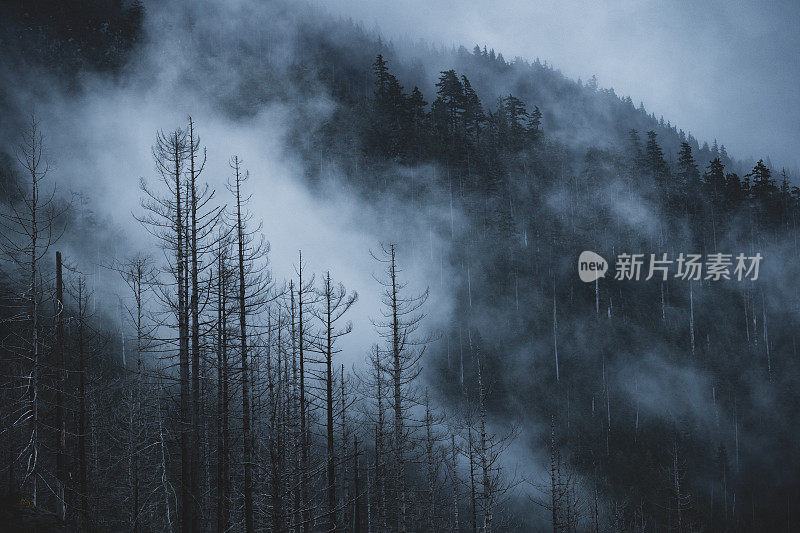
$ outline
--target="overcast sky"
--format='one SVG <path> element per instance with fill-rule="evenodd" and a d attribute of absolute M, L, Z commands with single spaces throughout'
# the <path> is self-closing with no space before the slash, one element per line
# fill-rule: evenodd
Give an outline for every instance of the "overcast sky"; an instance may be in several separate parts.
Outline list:
<path fill-rule="evenodd" d="M 362 21 L 369 28 L 378 27 L 386 37 L 405 37 L 446 44 L 489 45 L 509 60 L 516 56 L 545 59 L 570 77 L 587 79 L 596 73 L 602 87 L 613 87 L 619 95 L 630 95 L 637 104 L 642 100 L 647 108 L 703 140 L 719 139 L 735 157 L 771 157 L 773 164 L 796 167 L 800 160 L 797 150 L 800 143 L 800 1 L 744 2 L 733 0 L 672 1 L 636 0 L 327 0 L 323 3 L 334 12 Z"/>

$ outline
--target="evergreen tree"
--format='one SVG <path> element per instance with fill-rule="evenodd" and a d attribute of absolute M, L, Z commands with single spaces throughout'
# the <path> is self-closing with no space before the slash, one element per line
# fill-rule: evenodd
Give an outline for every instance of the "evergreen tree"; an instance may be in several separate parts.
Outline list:
<path fill-rule="evenodd" d="M 636 129 L 630 129 L 628 133 L 628 155 L 633 167 L 637 168 L 645 166 L 644 155 L 642 149 L 640 136 Z"/>
<path fill-rule="evenodd" d="M 501 100 L 500 112 L 498 114 L 503 122 L 503 128 L 502 130 L 505 134 L 505 142 L 507 146 L 513 150 L 518 150 L 522 148 L 526 126 L 529 120 L 529 116 L 527 112 L 525 104 L 518 98 L 510 94 Z"/>
<path fill-rule="evenodd" d="M 685 186 L 690 186 L 699 179 L 699 173 L 697 165 L 693 157 L 691 148 L 689 144 L 684 141 L 681 145 L 677 166 L 677 177 L 681 180 L 681 184 Z"/>
<path fill-rule="evenodd" d="M 463 115 L 464 129 L 468 136 L 477 137 L 481 131 L 481 125 L 485 118 L 482 106 L 480 100 L 466 76 L 461 77 L 463 89 Z"/>
<path fill-rule="evenodd" d="M 709 164 L 704 175 L 704 180 L 708 187 L 716 190 L 720 189 L 724 186 L 725 180 L 724 166 L 720 158 L 714 158 Z"/>
<path fill-rule="evenodd" d="M 538 106 L 534 106 L 534 108 L 531 112 L 529 116 L 528 129 L 535 133 L 539 132 L 542 120 L 542 114 Z"/>
<path fill-rule="evenodd" d="M 663 156 L 663 152 L 656 139 L 658 135 L 652 130 L 647 132 L 648 139 L 645 146 L 645 167 L 652 177 L 655 183 L 660 187 L 665 187 L 667 177 L 669 173 L 669 168 Z"/>
<path fill-rule="evenodd" d="M 408 98 L 407 103 L 411 121 L 414 128 L 417 131 L 421 130 L 424 126 L 427 115 L 425 110 L 426 102 L 423 95 L 417 86 L 414 86 L 413 90 Z"/>
<path fill-rule="evenodd" d="M 671 183 L 670 192 L 674 202 L 679 202 L 681 198 L 685 199 L 685 205 L 687 210 L 690 214 L 694 214 L 700 209 L 701 201 L 700 197 L 701 193 L 701 188 L 700 177 L 697 165 L 693 157 L 691 148 L 688 143 L 682 142 L 676 172 L 677 183 Z"/>
<path fill-rule="evenodd" d="M 750 173 L 745 176 L 751 178 L 751 193 L 754 199 L 758 199 L 765 200 L 770 198 L 777 190 L 774 180 L 771 175 L 771 171 L 761 158 L 756 164 Z"/>
<path fill-rule="evenodd" d="M 445 112 L 446 128 L 446 132 L 451 135 L 455 134 L 460 120 L 463 113 L 464 87 L 453 69 L 445 71 L 441 71 L 439 80 L 436 84 L 437 92 L 437 97 L 435 104 L 442 107 Z"/>
<path fill-rule="evenodd" d="M 727 173 L 725 181 L 725 194 L 726 202 L 731 209 L 738 207 L 747 197 L 749 193 L 749 177 L 746 183 L 743 183 L 737 173 Z"/>
<path fill-rule="evenodd" d="M 383 58 L 382 54 L 378 54 L 372 67 L 375 78 L 375 94 L 376 96 L 387 94 L 391 75 L 388 69 L 387 63 Z"/>
<path fill-rule="evenodd" d="M 405 132 L 411 119 L 409 106 L 402 87 L 395 76 L 390 73 L 386 62 L 380 53 L 373 64 L 373 71 L 375 75 L 374 104 L 374 111 L 371 123 L 371 141 L 379 153 L 382 153 L 391 157 L 399 155 L 402 151 L 404 143 L 408 141 Z"/>
<path fill-rule="evenodd" d="M 726 164 L 729 162 L 729 157 L 725 146 L 724 144 L 720 146 L 720 153 L 719 157 L 722 162 Z"/>
<path fill-rule="evenodd" d="M 721 206 L 725 191 L 725 180 L 724 165 L 718 157 L 710 162 L 703 176 L 706 193 L 715 206 Z"/>

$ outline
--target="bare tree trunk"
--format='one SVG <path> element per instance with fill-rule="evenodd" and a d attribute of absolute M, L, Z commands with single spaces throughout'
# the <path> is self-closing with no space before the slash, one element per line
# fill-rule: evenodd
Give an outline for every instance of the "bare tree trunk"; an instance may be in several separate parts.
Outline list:
<path fill-rule="evenodd" d="M 57 492 L 57 501 L 58 517 L 63 521 L 66 517 L 66 501 L 65 488 L 67 477 L 65 460 L 66 450 L 66 422 L 64 414 L 65 409 L 64 402 L 64 393 L 66 385 L 66 363 L 64 339 L 64 306 L 62 268 L 62 259 L 61 252 L 57 250 L 56 255 L 56 340 L 58 375 L 58 387 L 56 393 L 56 409 L 57 451 L 56 466 L 58 483 Z"/>
<path fill-rule="evenodd" d="M 475 467 L 471 421 L 469 421 L 467 425 L 468 435 L 468 451 L 470 467 L 470 493 L 472 517 L 472 529 L 473 533 L 477 533 L 477 498 L 475 484 L 475 472 L 474 474 Z"/>
<path fill-rule="evenodd" d="M 558 338 L 557 321 L 557 307 L 555 287 L 555 283 L 554 282 L 553 291 L 553 340 L 555 363 L 555 371 L 557 383 L 559 380 L 559 370 L 558 351 L 557 336 Z"/>
<path fill-rule="evenodd" d="M 489 454 L 487 438 L 486 423 L 485 391 L 482 376 L 482 358 L 479 352 L 478 357 L 478 377 L 479 399 L 480 435 L 480 456 L 482 476 L 482 492 L 484 519 L 483 529 L 484 533 L 488 533 L 490 529 L 492 518 L 492 501 L 493 495 L 490 481 L 489 464 Z"/>
<path fill-rule="evenodd" d="M 359 482 L 359 444 L 357 435 L 354 435 L 354 470 L 353 474 L 354 492 L 354 500 L 353 523 L 352 531 L 359 533 L 362 531 L 361 522 L 361 502 Z"/>
<path fill-rule="evenodd" d="M 239 319 L 241 348 L 242 411 L 243 415 L 242 424 L 243 446 L 244 487 L 244 497 L 245 529 L 247 533 L 254 533 L 253 491 L 251 455 L 250 400 L 250 389 L 248 367 L 248 354 L 246 320 L 245 264 L 244 250 L 244 230 L 241 205 L 242 205 L 240 187 L 239 169 L 237 164 L 236 169 L 236 192 L 237 230 L 239 292 L 238 296 L 239 304 Z"/>
<path fill-rule="evenodd" d="M 32 192 L 31 226 L 30 281 L 30 352 L 31 368 L 28 389 L 30 403 L 31 435 L 29 445 L 30 449 L 26 477 L 33 480 L 33 504 L 38 505 L 38 474 L 37 470 L 39 450 L 39 409 L 38 403 L 39 389 L 39 357 L 38 290 L 37 284 L 38 268 L 37 242 L 38 238 L 37 212 L 38 200 L 38 188 L 34 177 L 33 180 L 34 184 Z M 32 176 L 37 175 L 35 164 L 31 170 Z"/>
<path fill-rule="evenodd" d="M 385 473 L 384 462 L 384 419 L 383 396 L 383 381 L 380 357 L 380 348 L 376 346 L 375 370 L 376 374 L 377 418 L 377 422 L 375 430 L 375 446 L 376 450 L 375 465 L 375 481 L 377 485 L 378 509 L 378 522 L 383 531 L 387 529 L 386 516 Z"/>
<path fill-rule="evenodd" d="M 136 307 L 136 352 L 137 356 L 135 381 L 133 391 L 134 398 L 132 402 L 131 433 L 134 438 L 131 466 L 133 473 L 133 523 L 132 528 L 135 533 L 139 532 L 140 498 L 139 459 L 140 442 L 138 433 L 140 425 L 139 421 L 141 414 L 141 387 L 143 364 L 142 355 L 144 339 L 143 316 L 143 295 L 144 291 L 143 286 L 145 282 L 145 260 L 137 260 L 133 265 L 133 284 Z"/>
<path fill-rule="evenodd" d="M 81 528 L 88 529 L 89 525 L 89 515 L 87 465 L 86 437 L 87 433 L 86 386 L 86 374 L 84 344 L 84 323 L 86 298 L 84 294 L 85 288 L 85 281 L 81 277 L 78 281 L 77 301 L 78 299 L 77 344 L 78 374 L 79 379 L 78 390 L 78 460 L 79 466 L 78 479 L 81 505 L 80 510 L 80 517 Z"/>
<path fill-rule="evenodd" d="M 189 311 L 191 315 L 191 392 L 192 396 L 191 411 L 192 441 L 191 450 L 191 513 L 192 517 L 191 531 L 196 532 L 200 531 L 200 521 L 202 510 L 200 504 L 200 451 L 201 447 L 200 424 L 200 362 L 199 299 L 197 221 L 198 201 L 196 183 L 198 173 L 195 167 L 196 144 L 192 120 L 189 116 L 189 140 L 188 151 L 190 167 L 187 196 L 188 208 L 187 216 L 189 224 L 187 226 L 189 236 L 187 244 L 190 253 L 191 265 L 187 265 L 187 269 L 191 291 L 189 295 Z"/>
<path fill-rule="evenodd" d="M 283 515 L 282 472 L 283 465 L 281 458 L 283 428 L 280 422 L 280 407 L 279 402 L 281 398 L 280 388 L 281 384 L 281 336 L 282 320 L 279 308 L 277 320 L 277 369 L 276 373 L 277 383 L 277 391 L 271 367 L 272 328 L 271 313 L 268 314 L 268 339 L 267 346 L 270 351 L 267 355 L 267 371 L 270 402 L 270 429 L 268 447 L 270 457 L 271 475 L 272 521 L 274 531 L 281 531 L 284 527 Z"/>
<path fill-rule="evenodd" d="M 227 272 L 222 244 L 220 244 L 218 254 L 217 295 L 217 395 L 217 479 L 216 483 L 217 501 L 217 531 L 221 533 L 227 530 L 228 524 L 228 474 L 227 470 L 228 452 L 228 433 L 227 362 L 227 289 L 226 284 Z"/>
<path fill-rule="evenodd" d="M 350 497 L 349 491 L 347 486 L 346 465 L 348 451 L 347 451 L 349 439 L 348 434 L 346 411 L 347 407 L 345 391 L 345 384 L 344 365 L 341 365 L 341 376 L 340 380 L 341 390 L 341 456 L 340 461 L 342 473 L 341 480 L 342 488 L 341 493 L 342 501 L 341 505 L 344 510 L 343 523 L 347 525 L 347 506 L 349 505 Z"/>
<path fill-rule="evenodd" d="M 304 533 L 308 533 L 309 526 L 308 499 L 308 489 L 307 485 L 309 442 L 307 426 L 305 379 L 304 330 L 303 303 L 304 288 L 302 277 L 303 270 L 302 265 L 302 253 L 300 251 L 298 271 L 299 278 L 298 295 L 298 352 L 299 356 L 300 418 L 300 435 L 301 457 L 300 487 L 301 509 L 302 529 Z"/>
<path fill-rule="evenodd" d="M 186 269 L 185 250 L 184 201 L 182 197 L 181 167 L 184 156 L 184 141 L 177 131 L 171 135 L 170 144 L 174 166 L 175 222 L 176 244 L 176 265 L 178 301 L 177 309 L 179 342 L 179 387 L 181 423 L 180 428 L 181 468 L 181 525 L 183 531 L 192 531 L 192 494 L 191 489 L 192 477 L 190 444 L 188 432 L 191 422 L 190 403 L 189 398 L 190 394 L 188 340 L 188 320 L 186 303 L 185 274 Z"/>
<path fill-rule="evenodd" d="M 451 472 L 451 478 L 453 493 L 453 521 L 451 526 L 451 530 L 453 533 L 457 533 L 459 530 L 458 481 L 457 474 L 457 450 L 455 442 L 455 435 L 451 433 L 451 453 L 452 457 Z"/>
<path fill-rule="evenodd" d="M 302 520 L 301 513 L 303 502 L 300 488 L 301 466 L 302 462 L 299 444 L 302 438 L 296 422 L 299 415 L 299 386 L 297 352 L 297 319 L 295 303 L 295 294 L 293 280 L 290 280 L 289 286 L 290 300 L 291 326 L 292 376 L 291 397 L 288 408 L 292 410 L 290 417 L 292 421 L 292 459 L 294 467 L 292 488 L 294 508 L 291 514 L 293 522 L 293 529 L 299 533 Z"/>
<path fill-rule="evenodd" d="M 428 499 L 427 506 L 427 518 L 428 529 L 431 531 L 435 530 L 436 524 L 435 518 L 436 514 L 435 497 L 435 489 L 436 473 L 433 454 L 434 442 L 432 432 L 432 416 L 430 406 L 428 390 L 426 388 L 425 395 L 425 448 L 427 468 Z"/>
<path fill-rule="evenodd" d="M 551 416 L 551 433 L 550 446 L 551 502 L 552 524 L 554 533 L 558 533 L 560 528 L 559 513 L 560 502 L 559 495 L 560 488 L 558 482 L 558 469 L 555 438 L 555 421 L 554 416 Z"/>
<path fill-rule="evenodd" d="M 396 523 L 399 532 L 404 533 L 406 529 L 406 500 L 404 450 L 404 431 L 403 408 L 401 348 L 401 329 L 398 314 L 398 298 L 397 275 L 394 244 L 392 245 L 390 270 L 392 319 L 392 361 L 393 367 L 392 375 L 394 391 L 394 459 L 395 489 L 398 495 Z"/>
<path fill-rule="evenodd" d="M 330 292 L 326 289 L 326 346 L 325 350 L 326 392 L 327 452 L 327 475 L 328 511 L 328 525 L 329 531 L 337 530 L 336 509 L 336 480 L 334 426 L 333 376 L 332 365 L 332 323 L 331 308 L 332 304 Z M 326 280 L 327 286 L 331 285 L 329 273 Z"/>

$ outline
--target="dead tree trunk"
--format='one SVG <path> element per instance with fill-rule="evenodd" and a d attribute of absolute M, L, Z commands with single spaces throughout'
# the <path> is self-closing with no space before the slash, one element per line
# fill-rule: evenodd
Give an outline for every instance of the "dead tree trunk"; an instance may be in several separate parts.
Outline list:
<path fill-rule="evenodd" d="M 467 427 L 468 435 L 468 455 L 470 471 L 470 494 L 472 518 L 472 529 L 473 533 L 477 533 L 477 497 L 475 483 L 475 468 L 474 451 L 471 421 L 468 421 Z"/>
<path fill-rule="evenodd" d="M 78 367 L 78 448 L 77 452 L 78 464 L 78 480 L 80 503 L 80 520 L 81 528 L 89 529 L 89 515 L 87 466 L 87 451 L 86 447 L 87 425 L 86 390 L 86 373 L 84 339 L 85 318 L 87 299 L 85 292 L 85 281 L 82 277 L 78 279 L 77 294 L 78 311 L 76 348 Z"/>
<path fill-rule="evenodd" d="M 199 142 L 195 139 L 192 119 L 189 117 L 188 157 L 189 161 L 189 173 L 187 187 L 188 212 L 186 214 L 188 221 L 187 227 L 188 237 L 186 245 L 189 252 L 187 259 L 187 269 L 191 291 L 188 295 L 189 311 L 191 315 L 191 427 L 192 431 L 191 460 L 191 531 L 196 532 L 200 530 L 200 519 L 202 511 L 200 507 L 200 451 L 201 447 L 200 424 L 200 343 L 198 259 L 198 198 L 196 181 L 200 170 L 195 167 L 195 160 Z"/>
<path fill-rule="evenodd" d="M 58 483 L 57 492 L 57 505 L 59 518 L 63 521 L 66 516 L 66 500 L 65 487 L 67 482 L 66 463 L 66 427 L 64 397 L 64 393 L 66 385 L 66 359 L 64 339 L 64 305 L 62 267 L 62 260 L 61 251 L 56 251 L 56 342 L 58 373 L 58 384 L 56 396 L 57 462 L 56 466 Z"/>
<path fill-rule="evenodd" d="M 459 508 L 458 485 L 457 462 L 457 450 L 455 442 L 455 435 L 451 433 L 451 460 L 450 471 L 453 495 L 453 518 L 451 526 L 451 532 L 456 533 L 459 531 Z"/>
<path fill-rule="evenodd" d="M 358 298 L 357 293 L 348 294 L 343 285 L 334 286 L 331 279 L 330 272 L 327 272 L 323 281 L 323 287 L 317 294 L 323 308 L 312 311 L 322 324 L 324 331 L 317 350 L 321 353 L 324 366 L 324 375 L 326 422 L 327 454 L 327 511 L 328 531 L 334 531 L 338 528 L 337 513 L 337 487 L 335 441 L 335 427 L 334 376 L 332 366 L 334 355 L 340 351 L 335 344 L 338 339 L 352 331 L 352 326 L 349 322 L 342 328 L 337 327 L 337 323 L 345 314 Z M 342 415 L 344 418 L 344 396 L 342 406 Z"/>
<path fill-rule="evenodd" d="M 298 345 L 299 367 L 299 383 L 300 431 L 301 462 L 300 469 L 300 492 L 302 529 L 304 533 L 308 533 L 310 520 L 308 509 L 308 472 L 309 438 L 307 426 L 306 400 L 304 339 L 305 327 L 303 315 L 303 298 L 306 291 L 303 284 L 302 252 L 300 252 L 298 269 L 299 283 L 297 294 L 298 298 Z"/>
<path fill-rule="evenodd" d="M 326 298 L 326 344 L 325 355 L 326 389 L 326 411 L 327 433 L 327 484 L 328 506 L 328 525 L 329 531 L 335 531 L 337 527 L 336 510 L 336 482 L 334 426 L 333 376 L 332 365 L 332 335 L 331 312 L 331 298 Z"/>
<path fill-rule="evenodd" d="M 354 434 L 354 450 L 353 479 L 354 495 L 352 532 L 359 533 L 362 531 L 361 522 L 361 499 L 359 481 L 359 449 L 358 436 Z"/>
<path fill-rule="evenodd" d="M 217 284 L 217 436 L 217 478 L 216 482 L 217 504 L 217 533 L 222 533 L 227 530 L 229 517 L 228 506 L 229 497 L 228 490 L 229 483 L 228 460 L 228 380 L 227 357 L 227 286 L 226 282 L 228 271 L 225 260 L 225 253 L 221 242 L 218 247 Z"/>
<path fill-rule="evenodd" d="M 238 159 L 235 159 L 235 168 L 236 228 L 238 255 L 238 278 L 239 283 L 238 292 L 241 361 L 242 413 L 243 460 L 244 478 L 244 509 L 245 529 L 247 533 L 254 533 L 253 489 L 251 455 L 250 418 L 250 389 L 248 365 L 248 352 L 246 314 L 245 245 L 245 232 L 242 212 L 241 181 Z"/>

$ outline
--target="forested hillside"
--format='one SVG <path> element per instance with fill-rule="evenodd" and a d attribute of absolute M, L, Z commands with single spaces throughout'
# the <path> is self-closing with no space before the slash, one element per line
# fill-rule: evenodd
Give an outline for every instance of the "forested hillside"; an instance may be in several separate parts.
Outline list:
<path fill-rule="evenodd" d="M 544 61 L 508 60 L 482 44 L 470 50 L 396 43 L 313 7 L 288 4 L 146 4 L 106 1 L 71 10 L 64 6 L 4 6 L 2 106 L 0 265 L 0 471 L 8 520 L 47 520 L 80 531 L 792 531 L 800 495 L 797 338 L 800 192 L 789 173 L 764 158 L 753 163 L 701 140 L 596 83 L 570 80 Z M 324 221 L 332 227 L 358 212 L 356 232 L 372 241 L 360 257 L 324 234 L 326 265 L 307 266 L 307 248 L 290 259 L 291 273 L 278 272 L 269 241 L 300 239 L 314 216 L 303 204 L 285 206 L 281 230 L 270 226 L 261 199 L 281 194 L 273 165 L 342 219 Z M 607 276 L 588 284 L 577 277 L 578 255 L 591 249 L 610 262 Z M 147 131 L 149 98 L 193 113 Z M 345 287 L 335 266 L 344 262 L 376 273 Z M 644 254 L 640 277 L 614 275 L 632 254 Z M 228 154 L 204 139 L 245 138 L 258 137 Z M 85 127 L 70 122 L 72 108 L 103 114 Z M 120 138 L 137 153 L 130 159 L 114 160 Z M 760 259 L 759 270 L 739 271 L 738 256 Z M 687 274 L 690 254 L 702 256 L 703 273 Z M 128 213 L 125 194 L 139 183 L 137 204 Z M 729 267 L 716 277 L 709 263 L 714 256 Z M 669 258 L 669 272 L 653 271 L 654 260 Z M 47 130 L 50 123 L 72 124 L 74 131 Z"/>

